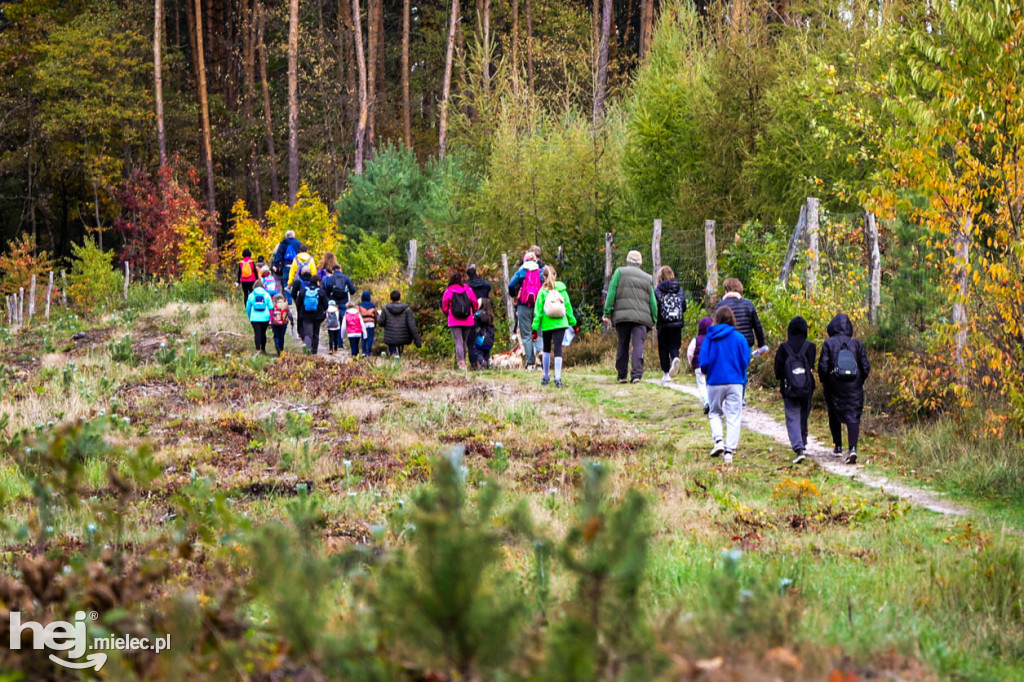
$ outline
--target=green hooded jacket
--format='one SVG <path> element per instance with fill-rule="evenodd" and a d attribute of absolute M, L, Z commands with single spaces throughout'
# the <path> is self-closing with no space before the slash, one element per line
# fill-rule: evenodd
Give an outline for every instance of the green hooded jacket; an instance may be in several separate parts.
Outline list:
<path fill-rule="evenodd" d="M 566 315 L 561 318 L 551 318 L 544 314 L 544 304 L 550 292 L 547 288 L 542 287 L 538 295 L 535 305 L 533 321 L 533 331 L 548 331 L 577 326 L 577 322 L 567 290 L 566 285 L 559 280 L 555 284 L 555 290 L 560 293 L 565 303 Z"/>

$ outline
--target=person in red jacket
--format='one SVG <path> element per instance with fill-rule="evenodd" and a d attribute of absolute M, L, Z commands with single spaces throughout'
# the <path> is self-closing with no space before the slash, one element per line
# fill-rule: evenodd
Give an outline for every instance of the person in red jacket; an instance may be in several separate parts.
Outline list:
<path fill-rule="evenodd" d="M 255 283 L 259 277 L 257 267 L 252 258 L 251 249 L 243 249 L 242 258 L 238 265 L 237 282 L 241 287 L 243 292 L 243 304 L 246 304 L 249 296 L 253 290 Z"/>

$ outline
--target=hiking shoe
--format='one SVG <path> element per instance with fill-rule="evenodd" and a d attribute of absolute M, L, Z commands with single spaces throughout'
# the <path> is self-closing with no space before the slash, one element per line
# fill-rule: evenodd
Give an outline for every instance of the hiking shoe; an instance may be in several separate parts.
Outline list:
<path fill-rule="evenodd" d="M 851 448 L 846 458 L 845 463 L 849 465 L 856 464 L 857 460 L 857 452 L 855 448 Z"/>
<path fill-rule="evenodd" d="M 541 386 L 545 386 L 549 385 L 550 381 L 550 377 L 543 377 L 541 381 Z"/>
<path fill-rule="evenodd" d="M 711 451 L 710 455 L 712 458 L 719 457 L 725 450 L 723 442 L 719 440 L 720 441 L 716 441 Z"/>
<path fill-rule="evenodd" d="M 795 455 L 796 455 L 792 461 L 793 464 L 799 464 L 803 463 L 806 459 L 805 453 L 803 449 L 801 449 L 796 451 Z"/>
<path fill-rule="evenodd" d="M 705 404 L 703 407 L 703 413 L 705 416 L 709 415 L 710 408 L 709 404 Z"/>
<path fill-rule="evenodd" d="M 678 374 L 681 363 L 679 356 L 673 359 L 668 372 L 668 377 L 674 377 Z"/>
<path fill-rule="evenodd" d="M 624 377 L 619 377 L 616 381 L 620 384 L 626 384 L 628 380 Z"/>
<path fill-rule="evenodd" d="M 664 386 L 665 385 L 669 384 L 672 380 L 669 374 L 665 373 L 659 383 Z"/>
<path fill-rule="evenodd" d="M 559 389 L 563 388 L 563 383 L 561 379 L 555 379 L 554 383 L 555 387 Z"/>
<path fill-rule="evenodd" d="M 636 378 L 632 378 L 630 381 L 631 384 L 636 384 L 641 382 L 642 380 L 643 379 L 638 377 Z"/>
<path fill-rule="evenodd" d="M 726 450 L 723 456 L 723 463 L 727 465 L 731 465 L 733 461 L 733 455 L 732 451 Z"/>
<path fill-rule="evenodd" d="M 835 446 L 832 454 L 836 457 L 840 457 L 844 455 L 842 447 L 837 445 L 838 446 Z"/>

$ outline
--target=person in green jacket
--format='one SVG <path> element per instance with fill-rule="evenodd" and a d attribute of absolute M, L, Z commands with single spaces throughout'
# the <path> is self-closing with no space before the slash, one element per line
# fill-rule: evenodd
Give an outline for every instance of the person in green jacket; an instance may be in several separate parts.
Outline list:
<path fill-rule="evenodd" d="M 618 338 L 616 365 L 618 383 L 625 383 L 630 360 L 630 343 L 632 347 L 631 360 L 632 364 L 631 383 L 637 383 L 643 379 L 643 349 L 648 332 L 654 327 L 658 314 L 658 306 L 652 276 L 641 269 L 642 256 L 638 250 L 627 253 L 626 266 L 618 268 L 610 281 L 605 303 L 603 318 L 604 322 L 615 326 Z"/>
<path fill-rule="evenodd" d="M 565 283 L 557 280 L 557 274 L 553 267 L 547 265 L 544 269 L 544 280 L 535 304 L 533 320 L 533 337 L 535 341 L 539 330 L 543 338 L 542 365 L 543 371 L 542 386 L 549 385 L 552 355 L 554 355 L 554 383 L 557 388 L 562 388 L 562 350 L 565 334 L 567 329 L 576 327 L 577 323 Z"/>

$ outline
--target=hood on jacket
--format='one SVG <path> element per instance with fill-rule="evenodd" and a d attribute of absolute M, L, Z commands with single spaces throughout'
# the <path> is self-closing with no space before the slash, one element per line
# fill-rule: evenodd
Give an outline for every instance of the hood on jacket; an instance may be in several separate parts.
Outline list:
<path fill-rule="evenodd" d="M 807 339 L 808 333 L 808 325 L 805 319 L 801 316 L 795 316 L 789 323 L 787 329 L 788 338 L 791 340 L 797 339 L 802 341 Z"/>
<path fill-rule="evenodd" d="M 676 277 L 662 282 L 657 285 L 657 289 L 664 294 L 670 294 L 679 293 L 681 288 Z"/>
<path fill-rule="evenodd" d="M 385 307 L 385 311 L 390 314 L 395 315 L 399 315 L 403 314 L 405 310 L 409 308 L 409 305 L 403 302 L 390 302 Z"/>
<path fill-rule="evenodd" d="M 713 318 L 707 316 L 700 319 L 698 325 L 698 336 L 706 336 L 709 330 L 713 325 Z"/>
<path fill-rule="evenodd" d="M 539 269 L 539 266 L 535 260 L 527 260 L 522 264 L 522 269 L 529 271 L 535 270 Z"/>
<path fill-rule="evenodd" d="M 366 290 L 368 291 L 363 291 L 361 298 L 361 303 L 371 303 L 371 299 L 372 295 L 370 291 Z"/>
<path fill-rule="evenodd" d="M 710 327 L 707 333 L 708 338 L 717 340 L 725 337 L 736 331 L 732 325 L 726 324 L 717 324 Z"/>
<path fill-rule="evenodd" d="M 827 333 L 829 337 L 840 335 L 843 336 L 853 337 L 854 332 L 851 320 L 845 313 L 838 313 L 832 320 L 827 327 Z"/>

